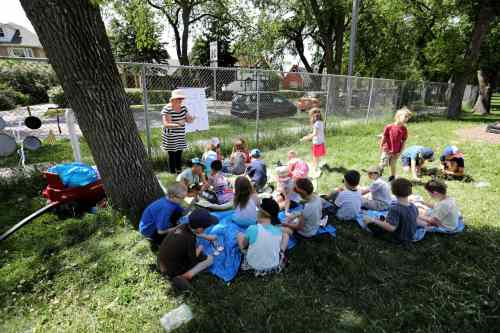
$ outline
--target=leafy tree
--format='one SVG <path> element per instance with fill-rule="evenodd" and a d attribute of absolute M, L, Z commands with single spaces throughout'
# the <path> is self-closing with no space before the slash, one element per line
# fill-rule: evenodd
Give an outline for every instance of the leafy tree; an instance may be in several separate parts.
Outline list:
<path fill-rule="evenodd" d="M 482 43 L 489 31 L 491 23 L 500 12 L 500 4 L 495 0 L 482 0 L 471 4 L 467 2 L 470 7 L 470 16 L 472 19 L 473 27 L 469 42 L 463 55 L 463 65 L 455 73 L 453 83 L 454 83 L 451 95 L 450 103 L 448 107 L 447 114 L 449 118 L 458 118 L 462 107 L 462 101 L 465 87 L 468 81 L 477 67 Z"/>
<path fill-rule="evenodd" d="M 112 19 L 110 23 L 110 41 L 115 58 L 120 61 L 139 62 L 150 62 L 165 63 L 169 56 L 165 47 L 167 43 L 162 43 L 160 39 L 162 27 L 157 21 L 154 14 L 148 5 L 141 0 L 116 0 L 111 4 L 116 14 Z"/>
<path fill-rule="evenodd" d="M 128 215 L 134 222 L 138 222 L 143 209 L 153 200 L 163 195 L 160 186 L 147 159 L 145 148 L 140 138 L 132 113 L 129 108 L 126 94 L 117 69 L 98 5 L 88 0 L 76 0 L 72 1 L 58 0 L 47 1 L 39 0 L 21 0 L 22 5 L 48 55 L 49 60 L 64 90 L 65 97 L 74 111 L 83 135 L 87 141 L 104 183 L 106 192 L 114 207 Z"/>
<path fill-rule="evenodd" d="M 189 36 L 193 26 L 197 24 L 203 19 L 209 17 L 217 17 L 215 14 L 219 8 L 225 6 L 225 0 L 217 0 L 213 1 L 205 0 L 147 0 L 148 4 L 152 7 L 160 11 L 167 20 L 173 30 L 176 46 L 176 52 L 180 65 L 189 65 L 188 48 Z"/>

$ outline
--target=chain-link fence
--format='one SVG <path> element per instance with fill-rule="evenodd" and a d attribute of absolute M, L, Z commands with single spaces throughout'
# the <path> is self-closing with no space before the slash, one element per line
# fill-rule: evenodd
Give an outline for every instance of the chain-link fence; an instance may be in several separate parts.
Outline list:
<path fill-rule="evenodd" d="M 280 146 L 288 146 L 297 142 L 300 137 L 310 131 L 308 112 L 312 107 L 319 107 L 323 112 L 328 129 L 347 122 L 360 121 L 366 122 L 382 118 L 390 118 L 399 107 L 407 106 L 417 114 L 434 113 L 443 113 L 447 107 L 451 90 L 451 84 L 445 83 L 406 81 L 319 74 L 300 72 L 284 72 L 255 69 L 170 66 L 164 65 L 148 64 L 143 66 L 140 74 L 141 78 L 133 81 L 142 83 L 140 87 L 143 91 L 143 103 L 147 106 L 144 111 L 150 121 L 145 133 L 148 152 L 153 156 L 161 154 L 160 146 L 162 126 L 160 113 L 172 90 L 179 88 L 204 88 L 208 114 L 209 130 L 189 133 L 187 137 L 193 151 L 203 151 L 203 146 L 213 137 L 218 137 L 225 147 L 231 147 L 231 143 L 235 138 L 242 137 L 255 146 L 270 149 Z"/>
<path fill-rule="evenodd" d="M 233 140 L 240 137 L 245 139 L 251 147 L 259 147 L 268 150 L 297 143 L 299 138 L 310 131 L 308 112 L 312 107 L 318 107 L 322 110 L 328 130 L 346 123 L 365 122 L 391 117 L 398 108 L 406 105 L 417 114 L 444 112 L 448 104 L 452 85 L 448 83 L 422 82 L 307 73 L 295 66 L 296 71 L 288 72 L 240 68 L 222 68 L 187 66 L 173 66 L 154 64 L 119 63 L 118 68 L 139 130 L 150 157 L 156 159 L 165 156 L 160 147 L 163 128 L 161 110 L 169 100 L 172 90 L 180 88 L 199 88 L 203 93 L 203 101 L 208 114 L 208 129 L 187 133 L 191 155 L 199 155 L 211 138 L 218 137 L 226 154 L 231 149 Z"/>

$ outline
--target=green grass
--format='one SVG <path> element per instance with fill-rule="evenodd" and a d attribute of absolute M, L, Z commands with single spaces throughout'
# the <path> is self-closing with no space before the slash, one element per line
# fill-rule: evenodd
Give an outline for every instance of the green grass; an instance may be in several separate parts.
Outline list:
<path fill-rule="evenodd" d="M 500 177 L 498 145 L 465 141 L 456 136 L 454 130 L 500 119 L 498 112 L 486 118 L 468 114 L 458 121 L 449 121 L 434 116 L 409 123 L 409 144 L 430 145 L 439 152 L 447 144 L 457 144 L 465 152 L 467 172 L 474 178 L 475 182 L 448 182 L 450 196 L 455 197 L 465 217 L 467 232 L 454 236 L 430 235 L 409 249 L 374 239 L 360 230 L 356 225 L 337 223 L 338 236 L 336 240 L 325 238 L 299 244 L 290 254 L 290 265 L 282 274 L 261 278 L 241 274 L 229 286 L 209 275 L 203 274 L 195 279 L 196 294 L 188 296 L 176 296 L 170 292 L 170 286 L 148 267 L 155 262 L 146 242 L 119 217 L 113 217 L 111 210 L 100 210 L 97 215 L 88 215 L 82 220 L 72 219 L 60 221 L 53 215 L 44 215 L 0 245 L 0 331 L 70 332 L 161 331 L 158 318 L 182 302 L 187 302 L 193 309 L 195 319 L 178 332 L 237 332 L 241 331 L 334 332 L 496 332 L 500 326 L 500 293 L 498 268 L 500 264 Z M 328 136 L 328 164 L 334 168 L 361 169 L 378 162 L 377 137 L 383 127 L 383 122 L 339 128 Z M 37 197 L 38 182 L 1 185 L 2 230 L 43 204 Z M 295 148 L 302 156 L 309 156 L 310 146 L 306 144 L 294 144 L 265 153 L 265 159 L 270 163 L 279 159 L 284 160 L 288 149 Z M 320 192 L 328 191 L 341 182 L 341 172 L 323 173 L 318 183 Z M 167 184 L 172 181 L 172 176 L 159 174 L 162 183 Z M 477 181 L 487 181 L 491 186 L 483 188 L 474 187 Z M 427 197 L 420 185 L 413 190 Z M 368 181 L 364 175 L 361 182 L 366 185 Z"/>

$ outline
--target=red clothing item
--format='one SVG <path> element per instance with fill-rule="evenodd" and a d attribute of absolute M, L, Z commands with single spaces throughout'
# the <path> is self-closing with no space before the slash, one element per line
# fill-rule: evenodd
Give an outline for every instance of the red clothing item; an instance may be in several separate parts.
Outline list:
<path fill-rule="evenodd" d="M 408 134 L 406 126 L 401 126 L 394 124 L 389 125 L 385 126 L 383 134 L 383 142 L 382 147 L 383 151 L 388 153 L 395 154 L 400 154 L 403 145 L 407 139 Z"/>

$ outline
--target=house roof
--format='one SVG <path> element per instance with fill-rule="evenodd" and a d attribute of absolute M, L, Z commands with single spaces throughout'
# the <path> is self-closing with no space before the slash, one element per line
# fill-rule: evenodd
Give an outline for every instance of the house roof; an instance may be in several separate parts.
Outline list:
<path fill-rule="evenodd" d="M 20 46 L 24 46 L 41 48 L 43 47 L 40 42 L 37 35 L 26 28 L 17 24 L 13 23 L 0 23 L 0 27 L 3 31 L 5 35 L 5 39 L 0 39 L 0 44 L 17 44 Z"/>

